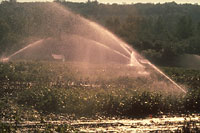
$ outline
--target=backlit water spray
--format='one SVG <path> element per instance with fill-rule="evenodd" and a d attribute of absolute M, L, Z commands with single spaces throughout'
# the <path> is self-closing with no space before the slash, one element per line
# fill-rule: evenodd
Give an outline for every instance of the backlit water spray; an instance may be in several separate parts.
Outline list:
<path fill-rule="evenodd" d="M 171 84 L 173 84 L 183 92 L 186 93 L 186 91 L 174 81 L 165 74 L 154 65 L 152 63 L 148 62 L 149 65 L 157 71 L 171 82 L 173 83 Z"/>
<path fill-rule="evenodd" d="M 102 27 L 98 25 L 93 22 L 89 22 L 92 23 L 90 24 L 94 26 L 99 30 L 103 32 L 107 32 L 105 33 L 109 34 L 109 36 L 115 40 L 117 40 L 118 41 L 120 46 L 130 55 L 130 64 L 128 65 L 132 66 L 145 67 L 141 65 L 138 61 L 135 55 L 135 53 L 136 52 L 132 51 L 131 47 L 128 47 L 130 46 L 119 39 L 113 34 L 107 30 Z M 142 62 L 149 65 L 162 75 L 166 78 L 179 89 L 183 92 L 186 93 L 186 91 L 174 81 L 165 74 L 154 65 L 150 62 L 146 60 L 145 62 Z"/>
<path fill-rule="evenodd" d="M 16 55 L 22 52 L 27 49 L 40 44 L 42 43 L 44 39 L 40 39 L 42 40 L 39 40 L 35 42 L 30 44 L 23 48 L 19 50 L 7 57 L 1 58 L 0 61 L 4 62 L 8 62 L 10 59 L 11 58 Z"/>
<path fill-rule="evenodd" d="M 169 77 L 165 74 L 159 69 L 157 67 L 147 60 L 143 60 L 143 62 L 141 59 L 141 63 L 148 64 L 149 65 L 162 75 L 166 78 L 179 89 L 183 92 L 186 93 L 186 91 L 174 81 Z"/>
<path fill-rule="evenodd" d="M 108 64 L 110 60 L 107 59 L 115 59 L 115 62 L 125 64 L 125 66 L 129 65 L 129 67 L 134 68 L 138 68 L 134 70 L 136 71 L 138 70 L 146 72 L 145 67 L 149 66 L 161 75 L 162 75 L 175 86 L 180 90 L 185 93 L 187 92 L 170 78 L 166 75 L 154 65 L 145 59 L 141 56 L 132 48 L 128 44 L 124 42 L 109 31 L 96 23 L 79 16 L 67 10 L 63 7 L 58 4 L 54 3 L 48 3 L 42 10 L 47 10 L 49 16 L 51 21 L 53 21 L 49 24 L 50 30 L 45 32 L 51 32 L 56 34 L 46 39 L 41 39 L 35 42 L 30 44 L 7 57 L 1 59 L 2 63 L 10 60 L 25 59 L 26 55 L 29 55 L 31 61 L 31 56 L 35 57 L 37 55 L 38 60 L 42 60 L 44 56 L 49 58 L 49 60 L 53 60 L 51 55 L 58 55 L 63 57 L 66 61 L 70 60 L 71 61 L 85 61 L 86 58 L 90 58 L 94 59 L 98 62 L 102 58 L 104 63 Z M 101 58 L 96 54 L 100 54 L 105 57 Z M 67 26 L 65 25 L 67 22 Z"/>

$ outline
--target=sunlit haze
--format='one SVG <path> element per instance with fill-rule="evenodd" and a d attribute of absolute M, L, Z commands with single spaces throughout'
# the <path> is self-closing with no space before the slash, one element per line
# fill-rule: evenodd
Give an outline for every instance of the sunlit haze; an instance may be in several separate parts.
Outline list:
<path fill-rule="evenodd" d="M 99 3 L 106 3 L 106 4 L 108 3 L 113 4 L 111 3 L 125 4 L 140 3 L 162 3 L 169 2 L 173 2 L 173 1 L 180 4 L 188 3 L 193 4 L 200 4 L 200 1 L 198 0 L 98 0 Z M 52 0 L 17 0 L 20 2 L 24 2 L 39 1 L 54 1 Z M 88 0 L 67 0 L 65 1 L 80 2 L 85 2 Z"/>

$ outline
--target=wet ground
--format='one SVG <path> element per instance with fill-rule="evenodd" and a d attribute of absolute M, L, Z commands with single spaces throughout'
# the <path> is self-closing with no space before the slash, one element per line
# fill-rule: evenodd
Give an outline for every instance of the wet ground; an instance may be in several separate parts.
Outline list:
<path fill-rule="evenodd" d="M 138 132 L 136 133 L 155 132 L 178 132 L 182 133 L 183 131 L 186 132 L 198 133 L 200 130 L 200 115 L 194 114 L 196 115 L 186 116 L 173 116 L 175 117 L 169 116 L 164 116 L 157 118 L 151 118 L 151 117 L 143 119 L 118 119 L 114 118 L 106 119 L 91 120 L 85 119 L 83 118 L 79 120 L 75 120 L 67 121 L 68 120 L 60 121 L 46 121 L 42 123 L 40 122 L 42 121 L 26 121 L 18 123 L 18 131 L 24 132 L 29 131 L 34 131 L 34 129 L 40 129 L 41 132 L 45 126 L 45 125 L 50 124 L 55 126 L 63 124 L 65 124 L 69 125 L 74 128 L 79 130 L 79 132 L 91 132 L 89 133 L 98 132 L 129 132 L 133 133 Z M 3 121 L 6 123 L 11 123 L 14 125 L 17 123 L 13 122 L 9 122 Z"/>
<path fill-rule="evenodd" d="M 200 116 L 180 117 L 169 117 L 163 116 L 160 118 L 156 118 L 136 119 L 131 119 L 111 120 L 100 120 L 92 121 L 94 120 L 88 121 L 79 121 L 72 123 L 73 126 L 77 126 L 79 127 L 81 131 L 88 132 L 152 132 L 150 131 L 154 132 L 158 131 L 163 132 L 171 132 L 180 131 L 180 132 L 185 128 L 187 127 L 191 129 L 189 130 L 196 130 L 196 128 L 200 129 Z"/>

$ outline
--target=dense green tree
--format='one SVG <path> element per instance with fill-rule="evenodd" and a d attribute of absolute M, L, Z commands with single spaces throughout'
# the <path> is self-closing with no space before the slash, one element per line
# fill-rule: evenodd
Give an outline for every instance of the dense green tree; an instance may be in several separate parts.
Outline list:
<path fill-rule="evenodd" d="M 116 17 L 112 17 L 110 18 L 105 20 L 105 23 L 106 27 L 107 27 L 112 31 L 116 33 L 119 29 L 120 27 L 120 20 Z"/>
<path fill-rule="evenodd" d="M 10 27 L 9 26 L 4 20 L 0 20 L 0 53 L 5 52 L 4 50 L 5 50 L 7 46 L 8 48 L 7 41 L 7 37 L 10 35 L 8 35 L 10 31 Z"/>
<path fill-rule="evenodd" d="M 10 32 L 10 28 L 8 24 L 3 20 L 0 20 L 0 40 L 1 40 Z"/>
<path fill-rule="evenodd" d="M 193 26 L 193 24 L 191 18 L 186 16 L 181 17 L 178 21 L 177 26 L 177 37 L 180 39 L 186 39 L 192 36 L 193 34 L 193 29 L 194 31 Z"/>
<path fill-rule="evenodd" d="M 197 33 L 200 37 L 200 22 L 198 22 L 197 27 Z"/>
<path fill-rule="evenodd" d="M 154 26 L 154 30 L 155 34 L 162 34 L 164 32 L 164 28 L 163 19 L 159 16 L 156 21 Z"/>
<path fill-rule="evenodd" d="M 188 40 L 188 44 L 185 50 L 186 53 L 193 54 L 199 54 L 200 56 L 200 38 L 198 37 L 194 37 Z"/>

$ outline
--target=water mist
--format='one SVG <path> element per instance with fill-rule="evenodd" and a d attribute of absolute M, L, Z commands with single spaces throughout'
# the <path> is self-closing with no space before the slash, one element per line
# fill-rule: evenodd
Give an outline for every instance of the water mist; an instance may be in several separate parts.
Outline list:
<path fill-rule="evenodd" d="M 52 61 L 57 59 L 53 57 L 62 57 L 66 62 L 70 61 L 75 62 L 82 62 L 102 64 L 107 65 L 114 62 L 114 63 L 118 64 L 128 71 L 127 75 L 121 75 L 124 76 L 132 76 L 144 78 L 150 75 L 140 75 L 141 72 L 154 74 L 154 73 L 158 73 L 159 76 L 164 76 L 166 80 L 165 82 L 170 82 L 173 87 L 174 88 L 182 92 L 186 93 L 186 91 L 166 75 L 154 65 L 147 60 L 141 56 L 131 47 L 126 43 L 117 37 L 112 33 L 106 29 L 96 23 L 86 19 L 78 15 L 71 12 L 60 5 L 55 3 L 49 3 L 43 6 L 44 12 L 47 12 L 52 21 L 45 24 L 52 28 L 45 32 L 51 32 L 51 36 L 39 40 L 30 44 L 19 50 L 15 52 L 9 56 L 1 59 L 2 62 L 20 60 L 38 60 L 40 61 L 45 60 Z M 160 82 L 155 79 L 147 77 L 155 84 L 155 82 Z M 151 86 L 149 83 L 147 86 Z M 168 89 L 167 87 L 163 89 Z"/>

